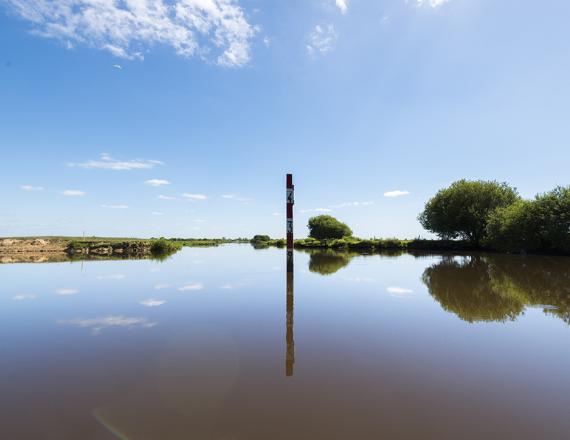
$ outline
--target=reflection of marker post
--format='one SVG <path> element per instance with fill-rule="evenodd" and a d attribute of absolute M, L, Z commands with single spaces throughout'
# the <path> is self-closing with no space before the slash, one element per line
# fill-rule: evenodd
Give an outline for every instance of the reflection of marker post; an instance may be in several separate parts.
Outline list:
<path fill-rule="evenodd" d="M 293 227 L 294 188 L 292 174 L 287 174 L 286 183 L 286 211 L 287 255 L 286 294 L 286 376 L 293 376 L 294 356 L 293 316 L 294 306 L 294 261 L 293 250 L 294 246 Z"/>
<path fill-rule="evenodd" d="M 294 284 L 293 271 L 291 271 L 286 274 L 287 278 L 286 297 L 286 369 L 286 376 L 292 376 L 295 359 L 294 340 Z"/>

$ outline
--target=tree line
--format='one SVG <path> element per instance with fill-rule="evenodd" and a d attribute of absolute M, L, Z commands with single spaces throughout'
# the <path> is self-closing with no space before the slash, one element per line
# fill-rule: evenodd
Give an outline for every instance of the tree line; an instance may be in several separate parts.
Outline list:
<path fill-rule="evenodd" d="M 476 181 L 460 180 L 441 190 L 426 203 L 424 210 L 418 218 L 423 227 L 443 239 L 463 239 L 476 246 L 508 252 L 541 252 L 570 253 L 570 187 L 558 187 L 549 192 L 536 195 L 534 199 L 528 200 L 521 198 L 516 189 L 507 184 L 494 181 Z"/>

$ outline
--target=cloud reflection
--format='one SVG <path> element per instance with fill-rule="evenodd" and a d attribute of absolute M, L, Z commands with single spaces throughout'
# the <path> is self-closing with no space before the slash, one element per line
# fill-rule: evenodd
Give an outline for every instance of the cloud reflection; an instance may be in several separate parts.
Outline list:
<path fill-rule="evenodd" d="M 30 300 L 36 299 L 38 297 L 34 294 L 18 294 L 11 298 L 15 301 L 19 301 Z"/>
<path fill-rule="evenodd" d="M 63 320 L 57 322 L 60 324 L 66 324 L 84 328 L 91 328 L 94 335 L 97 335 L 101 333 L 103 329 L 112 327 L 125 328 L 136 328 L 134 327 L 150 328 L 155 326 L 158 322 L 152 322 L 145 318 L 139 317 L 130 317 L 119 315 L 108 315 L 108 316 L 92 318 L 75 318 L 67 321 Z"/>
<path fill-rule="evenodd" d="M 56 289 L 55 292 L 58 295 L 64 296 L 73 295 L 79 293 L 79 289 L 73 288 L 58 288 L 60 289 Z"/>
<path fill-rule="evenodd" d="M 203 290 L 204 286 L 200 283 L 188 283 L 190 284 L 186 284 L 178 288 L 179 291 L 192 291 Z"/>
<path fill-rule="evenodd" d="M 391 294 L 391 296 L 402 298 L 410 296 L 413 292 L 413 290 L 405 288 L 393 286 L 386 288 L 387 292 Z"/>
<path fill-rule="evenodd" d="M 157 307 L 162 305 L 166 303 L 166 301 L 164 300 L 150 298 L 139 302 L 139 304 L 140 304 L 146 307 Z"/>

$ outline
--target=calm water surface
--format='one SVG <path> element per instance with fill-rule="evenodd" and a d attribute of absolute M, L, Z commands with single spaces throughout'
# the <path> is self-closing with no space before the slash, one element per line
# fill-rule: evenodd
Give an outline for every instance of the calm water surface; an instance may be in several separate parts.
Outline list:
<path fill-rule="evenodd" d="M 570 431 L 570 258 L 475 255 L 357 256 L 327 253 L 295 253 L 295 273 L 287 275 L 283 249 L 255 250 L 244 244 L 205 249 L 185 249 L 163 263 L 148 260 L 0 265 L 0 439 L 270 439 L 569 439 Z"/>

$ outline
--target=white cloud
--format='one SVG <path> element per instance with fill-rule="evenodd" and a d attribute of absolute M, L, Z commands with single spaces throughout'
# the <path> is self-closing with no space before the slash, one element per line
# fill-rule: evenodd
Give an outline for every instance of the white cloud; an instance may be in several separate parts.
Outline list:
<path fill-rule="evenodd" d="M 309 36 L 309 40 L 306 47 L 308 54 L 311 55 L 319 54 L 324 55 L 332 50 L 338 37 L 336 30 L 333 24 L 328 24 L 326 25 L 316 25 Z"/>
<path fill-rule="evenodd" d="M 81 197 L 86 195 L 86 192 L 79 190 L 66 190 L 61 193 L 61 194 L 67 197 Z"/>
<path fill-rule="evenodd" d="M 137 317 L 128 317 L 120 315 L 110 315 L 108 316 L 87 319 L 81 318 L 77 318 L 66 321 L 59 321 L 60 324 L 68 324 L 79 327 L 86 328 L 92 328 L 93 334 L 98 335 L 105 328 L 115 327 L 124 328 L 130 328 L 139 327 L 148 328 L 153 327 L 158 323 L 154 322 L 151 322 L 145 318 Z"/>
<path fill-rule="evenodd" d="M 433 8 L 439 7 L 440 6 L 449 1 L 450 0 L 416 0 L 416 3 L 420 6 L 427 5 Z"/>
<path fill-rule="evenodd" d="M 156 290 L 162 290 L 168 288 L 172 287 L 171 286 L 170 284 L 158 284 L 154 286 L 155 291 Z"/>
<path fill-rule="evenodd" d="M 73 288 L 59 288 L 61 289 L 56 289 L 55 292 L 58 295 L 64 296 L 73 295 L 79 293 L 79 289 Z"/>
<path fill-rule="evenodd" d="M 177 289 L 180 291 L 194 291 L 201 290 L 204 288 L 202 284 L 198 283 L 189 283 Z"/>
<path fill-rule="evenodd" d="M 102 208 L 111 209 L 128 209 L 129 207 L 130 206 L 121 204 L 117 205 L 110 205 L 105 204 L 101 205 Z"/>
<path fill-rule="evenodd" d="M 164 214 L 163 212 L 155 211 L 154 211 L 150 214 L 157 216 L 163 216 Z"/>
<path fill-rule="evenodd" d="M 357 201 L 353 202 L 346 202 L 334 205 L 331 205 L 331 208 L 335 208 L 335 209 L 339 208 L 352 207 L 371 206 L 374 205 L 374 201 L 364 201 L 362 202 Z"/>
<path fill-rule="evenodd" d="M 176 198 L 177 197 L 163 195 L 159 195 L 158 198 L 158 199 L 163 200 L 175 200 Z"/>
<path fill-rule="evenodd" d="M 273 214 L 272 212 L 272 216 L 279 217 L 282 215 L 282 214 L 278 212 L 274 212 Z"/>
<path fill-rule="evenodd" d="M 170 185 L 171 183 L 170 181 L 163 179 L 149 179 L 144 182 L 146 185 L 154 187 L 159 187 L 167 185 Z"/>
<path fill-rule="evenodd" d="M 113 64 L 112 67 L 118 70 L 122 70 L 124 68 L 121 65 L 117 64 Z"/>
<path fill-rule="evenodd" d="M 332 212 L 332 210 L 327 208 L 317 208 L 313 209 L 308 209 L 300 210 L 300 213 L 328 213 Z"/>
<path fill-rule="evenodd" d="M 413 293 L 413 290 L 405 288 L 399 287 L 389 287 L 385 290 L 393 296 L 398 297 L 406 297 Z"/>
<path fill-rule="evenodd" d="M 117 171 L 127 171 L 135 169 L 151 169 L 158 165 L 162 165 L 163 162 L 156 160 L 149 160 L 137 159 L 122 161 L 113 158 L 106 154 L 102 154 L 99 160 L 91 160 L 81 163 L 71 163 L 67 166 L 88 169 L 105 169 Z"/>
<path fill-rule="evenodd" d="M 26 185 L 22 185 L 21 184 L 20 189 L 24 191 L 31 192 L 43 191 L 44 189 L 43 187 L 39 186 Z"/>
<path fill-rule="evenodd" d="M 389 191 L 384 193 L 384 196 L 389 198 L 393 198 L 405 196 L 409 195 L 410 193 L 409 191 L 395 190 L 393 191 Z"/>
<path fill-rule="evenodd" d="M 244 197 L 239 196 L 235 194 L 226 194 L 222 195 L 222 198 L 231 200 L 235 200 L 241 202 L 246 202 L 251 200 L 251 199 Z"/>
<path fill-rule="evenodd" d="M 150 298 L 152 299 L 147 299 L 139 302 L 139 304 L 140 304 L 146 307 L 157 307 L 162 305 L 166 303 L 166 301 L 157 299 L 154 299 Z"/>
<path fill-rule="evenodd" d="M 12 299 L 16 301 L 32 300 L 37 298 L 37 296 L 33 294 L 17 294 L 19 295 L 15 295 Z"/>
<path fill-rule="evenodd" d="M 197 194 L 185 193 L 181 196 L 192 201 L 202 200 L 206 200 L 207 198 L 207 196 L 202 194 Z"/>
<path fill-rule="evenodd" d="M 5 0 L 16 13 L 32 23 L 34 34 L 59 40 L 69 49 L 79 44 L 107 51 L 117 57 L 129 59 L 142 59 L 145 52 L 155 45 L 163 45 L 171 47 L 177 55 L 187 58 L 198 56 L 226 67 L 238 67 L 246 65 L 250 60 L 250 44 L 258 29 L 249 24 L 237 0 L 60 0 Z"/>
<path fill-rule="evenodd" d="M 335 0 L 335 3 L 338 8 L 342 14 L 345 14 L 347 12 L 348 8 L 348 0 Z"/>

